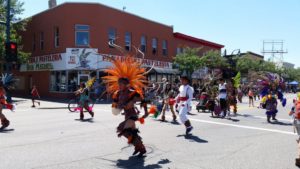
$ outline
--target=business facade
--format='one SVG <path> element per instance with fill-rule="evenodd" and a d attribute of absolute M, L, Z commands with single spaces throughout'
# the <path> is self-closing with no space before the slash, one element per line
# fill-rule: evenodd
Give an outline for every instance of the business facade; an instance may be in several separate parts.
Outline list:
<path fill-rule="evenodd" d="M 41 95 L 52 97 L 65 97 L 66 94 L 73 92 L 78 84 L 83 81 L 87 81 L 90 77 L 89 74 L 94 71 L 100 79 L 105 74 L 103 70 L 111 65 L 109 58 L 113 57 L 119 59 L 124 59 L 125 55 L 129 54 L 135 57 L 145 68 L 149 68 L 154 64 L 154 68 L 147 78 L 152 81 L 159 81 L 164 77 L 172 81 L 178 73 L 178 70 L 173 69 L 172 61 L 174 56 L 178 53 L 183 52 L 184 47 L 201 47 L 200 55 L 210 50 L 215 50 L 220 51 L 223 46 L 215 43 L 193 37 L 180 33 L 173 33 L 173 27 L 159 23 L 119 10 L 96 3 L 65 3 L 33 16 L 28 24 L 25 32 L 21 32 L 23 39 L 24 50 L 32 53 L 32 55 L 27 64 L 21 65 L 20 71 L 16 73 L 20 80 L 17 92 L 22 93 L 26 92 L 31 88 L 33 84 L 36 84 L 40 90 Z"/>

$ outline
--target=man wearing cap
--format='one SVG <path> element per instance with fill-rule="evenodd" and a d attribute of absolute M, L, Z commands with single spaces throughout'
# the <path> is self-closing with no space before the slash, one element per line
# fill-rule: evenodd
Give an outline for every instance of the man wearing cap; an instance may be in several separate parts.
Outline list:
<path fill-rule="evenodd" d="M 181 85 L 179 88 L 179 93 L 176 98 L 177 104 L 178 104 L 179 116 L 181 121 L 186 127 L 186 133 L 187 135 L 191 132 L 193 128 L 187 116 L 187 115 L 190 110 L 192 105 L 192 101 L 194 89 L 189 85 L 189 78 L 186 76 L 181 76 Z"/>

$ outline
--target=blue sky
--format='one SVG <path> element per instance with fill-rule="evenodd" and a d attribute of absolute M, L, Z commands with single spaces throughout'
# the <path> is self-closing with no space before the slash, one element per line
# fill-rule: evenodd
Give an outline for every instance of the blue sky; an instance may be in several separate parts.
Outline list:
<path fill-rule="evenodd" d="M 251 51 L 261 54 L 263 44 L 263 40 L 279 39 L 284 41 L 284 49 L 288 49 L 288 54 L 284 54 L 284 60 L 296 64 L 297 67 L 300 67 L 300 62 L 296 62 L 300 59 L 300 0 L 210 0 L 57 0 L 58 5 L 64 2 L 97 2 L 120 9 L 126 6 L 126 11 L 132 13 L 139 15 L 146 18 L 170 25 L 174 25 L 174 31 L 183 33 L 225 45 L 228 54 L 237 49 L 241 49 L 242 52 Z M 25 2 L 25 11 L 22 17 L 26 17 L 31 16 L 48 8 L 48 0 L 20 0 Z"/>

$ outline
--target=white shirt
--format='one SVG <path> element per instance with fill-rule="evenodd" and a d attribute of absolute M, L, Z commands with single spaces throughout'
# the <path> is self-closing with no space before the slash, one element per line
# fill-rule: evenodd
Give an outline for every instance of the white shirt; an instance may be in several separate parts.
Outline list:
<path fill-rule="evenodd" d="M 226 84 L 225 82 L 222 86 L 222 84 L 219 84 L 219 99 L 226 99 L 227 97 Z M 225 90 L 225 92 L 223 91 L 222 93 L 221 90 Z"/>
<path fill-rule="evenodd" d="M 193 87 L 192 87 L 188 85 L 181 85 L 179 89 L 179 93 L 177 97 L 176 96 L 176 100 L 178 97 L 187 97 L 187 101 L 181 101 L 179 102 L 183 104 L 186 103 L 189 105 L 191 105 L 191 104 L 193 97 L 194 90 Z"/>

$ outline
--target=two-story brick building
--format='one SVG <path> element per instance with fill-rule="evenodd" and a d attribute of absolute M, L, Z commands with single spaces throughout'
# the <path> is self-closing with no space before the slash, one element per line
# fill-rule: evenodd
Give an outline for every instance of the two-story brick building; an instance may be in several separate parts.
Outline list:
<path fill-rule="evenodd" d="M 91 71 L 96 71 L 99 77 L 103 76 L 103 69 L 107 68 L 110 64 L 107 57 L 112 56 L 120 58 L 124 57 L 125 53 L 129 53 L 140 58 L 141 63 L 146 67 L 150 67 L 154 64 L 155 68 L 148 78 L 151 80 L 158 81 L 165 77 L 172 81 L 179 71 L 173 69 L 172 64 L 173 57 L 185 47 L 201 47 L 201 54 L 211 50 L 215 50 L 220 51 L 223 45 L 196 38 L 180 33 L 173 33 L 173 27 L 143 18 L 127 12 L 96 3 L 64 3 L 32 16 L 25 32 L 21 32 L 24 49 L 32 54 L 28 64 L 21 65 L 20 72 L 17 74 L 20 80 L 20 84 L 18 90 L 19 93 L 27 92 L 35 83 L 40 90 L 41 95 L 47 96 L 64 97 L 66 93 L 73 92 L 77 85 L 82 81 L 88 80 Z M 118 45 L 121 49 L 111 46 L 112 43 Z M 144 54 L 135 52 L 138 47 Z"/>

